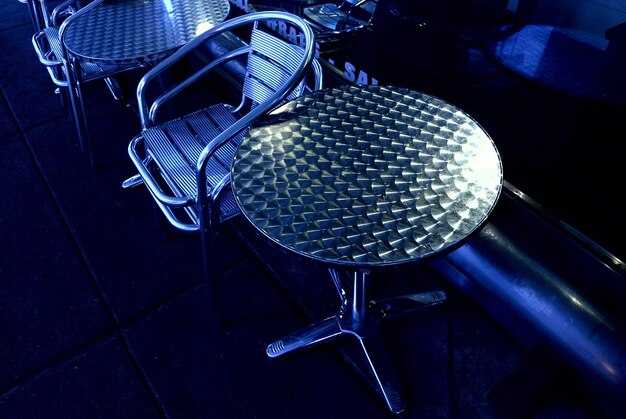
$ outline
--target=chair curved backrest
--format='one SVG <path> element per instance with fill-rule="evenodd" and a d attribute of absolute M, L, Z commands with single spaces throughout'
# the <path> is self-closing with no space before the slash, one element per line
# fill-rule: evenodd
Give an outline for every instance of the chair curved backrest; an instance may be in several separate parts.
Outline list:
<path fill-rule="evenodd" d="M 304 93 L 306 86 L 306 75 L 311 70 L 314 60 L 315 48 L 314 35 L 309 25 L 297 15 L 281 12 L 261 12 L 247 15 L 256 21 L 251 33 L 246 72 L 243 88 L 243 96 L 252 101 L 249 111 L 209 142 L 197 160 L 197 197 L 200 207 L 204 207 L 203 200 L 208 196 L 210 206 L 230 180 L 229 172 L 209 192 L 207 181 L 208 174 L 206 169 L 210 158 L 223 145 L 230 141 L 238 141 L 256 120 L 281 104 Z M 301 43 L 302 47 L 290 44 L 260 28 L 260 23 L 268 23 L 277 19 L 296 27 L 304 39 Z M 238 27 L 240 22 L 246 22 L 247 18 L 243 16 L 224 22 L 225 27 Z M 318 76 L 316 71 L 313 75 Z"/>
<path fill-rule="evenodd" d="M 248 100 L 257 104 L 269 100 L 272 93 L 277 94 L 271 101 L 278 102 L 302 93 L 305 73 L 309 70 L 314 60 L 314 36 L 310 28 L 301 18 L 289 13 L 276 11 L 250 13 L 229 19 L 199 35 L 151 70 L 140 80 L 137 90 L 137 99 L 142 127 L 146 128 L 156 124 L 157 114 L 162 105 L 209 73 L 231 61 L 246 58 L 241 103 L 235 107 L 238 112 L 251 102 L 243 103 Z M 192 74 L 167 89 L 149 104 L 145 87 L 180 61 L 217 39 L 223 34 L 228 34 L 250 25 L 254 25 L 249 40 L 246 44 L 234 49 L 225 51 Z M 275 36 L 268 36 L 258 23 L 265 23 L 267 28 L 277 21 L 283 21 L 291 24 L 300 30 L 303 48 L 292 45 Z M 278 97 L 288 92 L 290 97 Z M 314 77 L 321 77 L 321 72 Z M 275 92 L 279 86 L 281 91 Z M 294 80 L 298 81 L 292 86 Z"/>
<path fill-rule="evenodd" d="M 160 202 L 181 204 L 190 200 L 201 200 L 209 193 L 207 186 L 215 195 L 229 179 L 227 170 L 218 185 L 206 185 L 206 167 L 211 157 L 219 147 L 243 134 L 254 121 L 283 102 L 304 92 L 307 73 L 313 68 L 315 48 L 313 32 L 305 21 L 293 14 L 276 11 L 267 11 L 247 14 L 230 19 L 199 35 L 147 73 L 140 80 L 137 90 L 137 99 L 142 127 L 146 130 L 158 131 L 157 114 L 164 104 L 211 72 L 233 60 L 246 58 L 246 70 L 243 82 L 242 99 L 240 105 L 229 107 L 232 115 L 230 122 L 219 120 L 215 128 L 216 136 L 203 131 L 203 142 L 200 154 L 187 155 L 184 159 L 194 163 L 194 176 L 198 176 L 197 189 L 185 194 L 181 189 L 172 196 L 165 193 L 154 183 L 150 189 Z M 221 35 L 251 25 L 252 29 L 249 42 L 238 48 L 226 51 L 182 80 L 178 80 L 148 104 L 148 86 L 178 63 Z M 290 24 L 299 30 L 302 39 L 299 46 L 291 44 L 271 34 L 270 26 L 277 21 Z M 150 188 L 151 176 L 146 172 L 141 175 Z M 175 217 L 168 217 L 172 223 L 180 227 L 183 223 Z M 181 229 L 198 229 L 198 220 L 193 220 L 192 225 Z M 215 108 L 205 108 L 203 112 L 211 112 Z M 206 120 L 216 117 L 210 114 Z M 137 166 L 142 171 L 143 163 Z M 318 71 L 312 71 L 319 77 Z"/>
<path fill-rule="evenodd" d="M 246 98 L 250 99 L 255 106 L 266 101 L 285 84 L 289 83 L 289 79 L 298 72 L 298 67 L 303 61 L 302 51 L 279 40 L 273 35 L 255 28 L 252 32 L 250 43 L 251 48 L 248 57 L 246 74 L 244 79 L 243 94 Z M 305 81 L 303 76 L 301 81 L 296 85 L 285 99 L 295 98 L 301 94 Z M 274 69 L 267 66 L 272 64 Z"/>

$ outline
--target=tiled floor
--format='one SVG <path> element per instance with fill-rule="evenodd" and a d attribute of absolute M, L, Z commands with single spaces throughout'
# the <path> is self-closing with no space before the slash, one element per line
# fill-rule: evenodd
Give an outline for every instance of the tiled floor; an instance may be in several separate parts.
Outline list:
<path fill-rule="evenodd" d="M 0 184 L 3 197 L 0 217 L 0 418 L 136 418 L 159 417 L 184 418 L 381 418 L 390 416 L 367 376 L 360 373 L 361 360 L 350 355 L 355 343 L 347 339 L 274 360 L 265 356 L 265 346 L 277 338 L 335 312 L 337 304 L 330 280 L 324 278 L 319 266 L 284 255 L 269 247 L 240 219 L 225 227 L 221 234 L 224 244 L 220 276 L 225 303 L 225 325 L 218 329 L 210 328 L 201 278 L 197 237 L 177 234 L 165 228 L 144 189 L 122 190 L 121 182 L 134 173 L 125 152 L 127 144 L 139 128 L 137 115 L 108 96 L 105 85 L 93 84 L 86 93 L 99 166 L 92 168 L 78 146 L 75 132 L 30 44 L 32 29 L 25 5 L 13 0 L 0 4 Z M 381 295 L 441 288 L 450 295 L 446 304 L 384 325 L 383 335 L 406 397 L 406 418 L 573 417 L 601 417 L 600 412 L 571 377 L 571 370 L 536 348 L 527 348 L 436 272 L 422 266 L 403 266 L 384 275 L 377 290 Z"/>

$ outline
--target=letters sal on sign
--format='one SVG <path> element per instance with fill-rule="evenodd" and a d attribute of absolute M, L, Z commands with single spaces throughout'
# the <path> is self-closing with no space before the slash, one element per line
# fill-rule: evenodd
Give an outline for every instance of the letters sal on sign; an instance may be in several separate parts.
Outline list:
<path fill-rule="evenodd" d="M 378 85 L 378 81 L 376 78 L 369 76 L 366 72 L 362 70 L 358 70 L 352 63 L 346 61 L 344 64 L 344 69 L 343 74 L 346 79 L 351 82 L 356 82 L 356 84 L 363 85 L 369 84 L 374 85 Z M 328 59 L 329 63 L 335 67 L 340 68 L 333 59 Z"/>
<path fill-rule="evenodd" d="M 292 44 L 300 46 L 304 48 L 305 40 L 301 33 L 294 27 L 289 25 L 283 21 L 279 21 L 272 20 L 267 22 L 267 26 L 273 30 L 278 33 L 278 35 L 286 40 Z M 318 58 L 319 56 L 319 45 L 316 41 L 315 48 L 315 57 Z"/>
<path fill-rule="evenodd" d="M 357 71 L 355 66 L 349 62 L 344 62 L 344 75 L 348 80 L 356 83 L 362 85 L 368 84 L 377 85 L 378 81 L 376 78 L 368 76 L 366 72 L 362 70 Z"/>

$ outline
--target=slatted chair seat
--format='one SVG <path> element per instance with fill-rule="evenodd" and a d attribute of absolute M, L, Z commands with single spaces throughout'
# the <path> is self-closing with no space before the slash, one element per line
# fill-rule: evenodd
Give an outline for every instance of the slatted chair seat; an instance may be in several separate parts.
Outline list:
<path fill-rule="evenodd" d="M 227 127 L 233 124 L 236 120 L 235 116 L 222 104 L 217 104 L 154 127 L 148 128 L 142 132 L 150 154 L 162 173 L 167 175 L 164 179 L 174 195 L 179 197 L 188 196 L 197 197 L 196 170 L 197 162 L 202 151 L 208 143 Z M 211 158 L 207 166 L 207 180 L 208 190 L 212 190 L 224 177 L 229 176 L 231 163 L 237 146 L 245 132 L 243 132 L 220 147 Z M 223 195 L 220 202 L 220 221 L 226 221 L 239 213 L 239 208 L 235 201 L 232 191 L 228 190 Z M 190 217 L 198 223 L 198 216 L 196 208 L 192 206 L 188 210 Z"/>
<path fill-rule="evenodd" d="M 46 27 L 32 36 L 32 43 L 40 61 L 46 68 L 55 86 L 64 87 L 68 86 L 67 78 L 63 72 L 62 51 L 60 43 L 59 31 L 57 27 Z"/>

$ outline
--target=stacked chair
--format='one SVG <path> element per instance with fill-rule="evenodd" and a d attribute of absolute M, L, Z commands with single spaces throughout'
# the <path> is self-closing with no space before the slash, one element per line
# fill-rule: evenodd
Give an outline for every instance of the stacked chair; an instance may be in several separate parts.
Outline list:
<path fill-rule="evenodd" d="M 308 91 L 322 88 L 322 69 L 314 58 L 315 42 L 313 31 L 302 18 L 286 12 L 270 11 L 251 13 L 229 19 L 199 35 L 151 70 L 140 80 L 137 90 L 137 97 L 142 130 L 129 144 L 128 153 L 139 173 L 125 181 L 123 187 L 129 187 L 144 184 L 170 224 L 181 231 L 199 233 L 201 238 L 204 273 L 209 300 L 216 324 L 220 324 L 222 315 L 219 303 L 215 271 L 217 242 L 216 233 L 220 223 L 232 218 L 240 212 L 230 187 L 230 169 L 235 150 L 240 140 L 254 122 L 281 104 Z M 198 86 L 208 79 L 212 90 L 237 78 L 229 68 L 235 61 L 244 69 L 234 103 L 222 103 L 222 96 L 214 102 L 185 114 L 166 118 L 161 117 L 160 112 L 170 100 L 193 87 L 195 95 L 206 96 Z M 239 48 L 221 49 L 213 57 L 190 69 L 189 74 L 182 76 L 179 71 L 172 78 L 172 70 L 202 54 L 208 44 L 234 32 L 244 40 Z M 269 28 L 284 24 L 295 28 L 301 33 L 298 45 L 291 44 L 280 38 Z M 148 93 L 157 90 L 157 94 Z"/>

